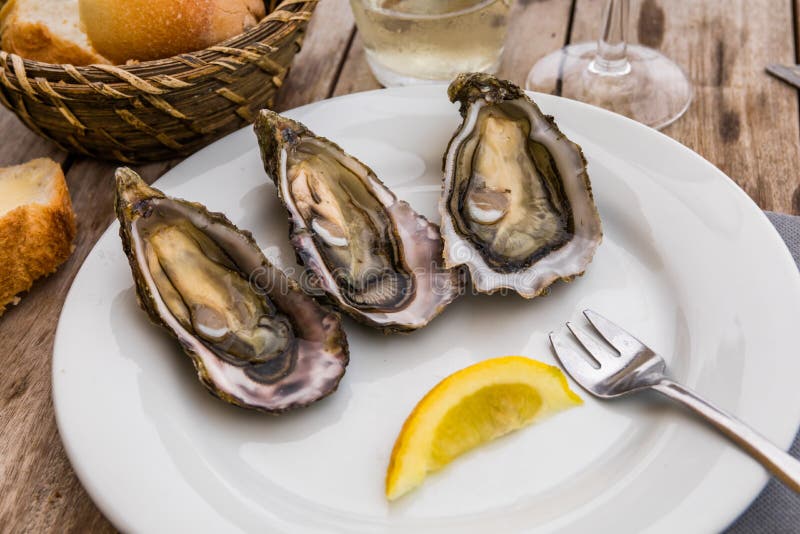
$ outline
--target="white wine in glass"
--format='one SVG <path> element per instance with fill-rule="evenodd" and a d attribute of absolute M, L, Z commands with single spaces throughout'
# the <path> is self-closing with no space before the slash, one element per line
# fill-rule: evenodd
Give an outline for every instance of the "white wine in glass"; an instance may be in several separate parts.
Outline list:
<path fill-rule="evenodd" d="M 529 73 L 526 83 L 526 89 L 549 93 L 555 92 L 565 97 L 599 106 L 624 115 L 659 130 L 677 120 L 690 105 L 693 94 L 692 85 L 683 70 L 674 62 L 656 50 L 644 46 L 628 44 L 627 37 L 630 0 L 609 0 L 604 13 L 600 36 L 597 42 L 589 42 L 570 45 L 549 54 L 537 62 Z"/>
<path fill-rule="evenodd" d="M 390 86 L 449 81 L 459 73 L 465 71 L 494 72 L 498 67 L 506 33 L 511 0 L 349 0 L 365 48 L 367 61 L 376 78 L 385 86 Z"/>

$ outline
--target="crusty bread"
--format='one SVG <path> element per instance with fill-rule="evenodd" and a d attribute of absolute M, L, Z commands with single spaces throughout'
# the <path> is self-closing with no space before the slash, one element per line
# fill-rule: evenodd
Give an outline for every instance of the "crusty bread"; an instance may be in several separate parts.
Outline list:
<path fill-rule="evenodd" d="M 87 36 L 81 27 L 79 15 L 78 0 L 9 0 L 0 11 L 0 47 L 5 51 L 17 54 L 28 59 L 50 63 L 67 63 L 75 65 L 86 65 L 94 63 L 109 63 L 109 61 L 97 53 L 90 44 Z"/>
<path fill-rule="evenodd" d="M 64 176 L 59 164 L 47 158 L 40 158 L 14 167 L 0 168 L 0 316 L 9 303 L 16 303 L 18 294 L 29 289 L 35 279 L 53 272 L 71 255 L 76 229 L 75 219 Z"/>
<path fill-rule="evenodd" d="M 89 38 L 96 50 L 116 63 L 122 63 L 128 60 L 152 60 L 203 49 L 236 35 L 253 26 L 265 15 L 265 3 L 260 0 L 79 0 L 80 15 Z"/>

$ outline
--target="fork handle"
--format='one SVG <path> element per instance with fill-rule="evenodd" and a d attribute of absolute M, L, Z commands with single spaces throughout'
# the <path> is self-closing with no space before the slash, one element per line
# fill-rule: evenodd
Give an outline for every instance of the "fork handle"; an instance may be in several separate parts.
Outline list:
<path fill-rule="evenodd" d="M 785 484 L 796 492 L 800 493 L 800 462 L 745 424 L 734 417 L 715 407 L 690 390 L 668 379 L 665 379 L 651 387 L 664 395 L 680 402 L 705 419 L 745 451 L 758 461 Z"/>

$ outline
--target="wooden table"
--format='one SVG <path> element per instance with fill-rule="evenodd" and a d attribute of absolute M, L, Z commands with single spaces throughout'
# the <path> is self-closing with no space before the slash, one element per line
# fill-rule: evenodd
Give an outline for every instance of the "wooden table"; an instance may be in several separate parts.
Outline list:
<path fill-rule="evenodd" d="M 767 62 L 795 63 L 800 0 L 634 0 L 631 15 L 632 40 L 663 50 L 687 70 L 695 86 L 695 100 L 686 116 L 664 132 L 703 155 L 735 180 L 763 209 L 800 214 L 800 117 L 797 91 L 763 73 Z M 112 220 L 112 165 L 69 155 L 29 132 L 10 112 L 0 108 L 0 166 L 21 163 L 35 157 L 50 156 L 63 164 L 80 226 L 74 255 L 56 274 L 38 282 L 17 307 L 6 312 L 0 322 L 0 531 L 27 532 L 102 532 L 114 530 L 86 494 L 66 458 L 56 428 L 50 393 L 50 361 L 55 329 L 66 292 L 86 255 Z M 279 111 L 329 97 L 380 87 L 366 67 L 362 45 L 346 0 L 322 0 L 310 24 L 307 38 L 275 106 Z M 519 0 L 516 5 L 500 75 L 521 85 L 534 60 L 564 44 L 596 38 L 604 0 Z M 137 168 L 149 180 L 154 180 L 175 164 L 176 160 Z"/>

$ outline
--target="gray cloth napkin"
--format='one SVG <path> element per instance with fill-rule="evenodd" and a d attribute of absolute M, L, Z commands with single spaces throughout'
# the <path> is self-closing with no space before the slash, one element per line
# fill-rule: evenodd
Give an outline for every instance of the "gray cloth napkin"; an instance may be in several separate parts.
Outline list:
<path fill-rule="evenodd" d="M 772 479 L 750 507 L 742 514 L 726 532 L 726 534 L 793 534 L 800 533 L 800 496 L 782 485 L 777 481 Z M 791 253 L 800 270 L 800 217 L 768 212 L 766 214 L 785 242 Z M 798 433 L 790 451 L 794 457 L 800 458 L 800 433 Z"/>

